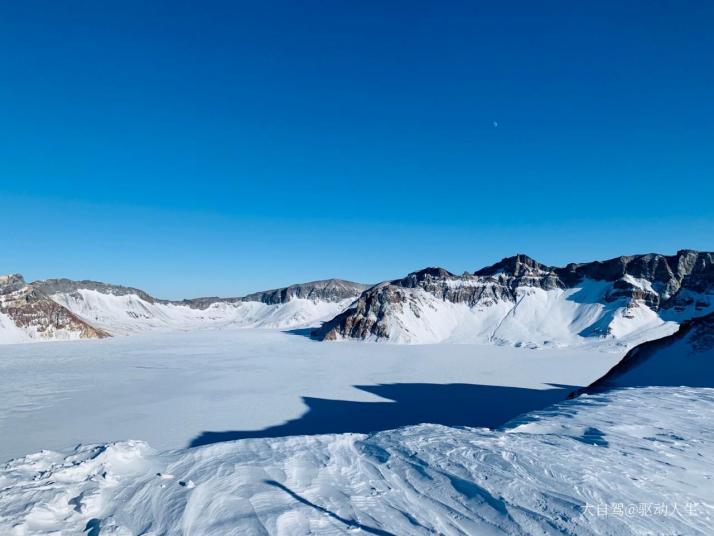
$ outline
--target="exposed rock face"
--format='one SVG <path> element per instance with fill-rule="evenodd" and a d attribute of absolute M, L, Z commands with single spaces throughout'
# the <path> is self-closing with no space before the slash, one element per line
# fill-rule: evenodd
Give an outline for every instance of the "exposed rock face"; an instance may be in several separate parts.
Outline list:
<path fill-rule="evenodd" d="M 21 275 L 14 274 L 0 277 L 0 312 L 10 318 L 16 327 L 23 331 L 29 339 L 43 339 L 102 338 L 108 336 L 106 332 L 92 326 L 75 315 L 66 308 L 52 300 L 39 288 L 25 282 Z"/>
<path fill-rule="evenodd" d="M 439 303 L 465 304 L 470 308 L 486 308 L 506 302 L 512 304 L 515 311 L 521 297 L 531 289 L 547 291 L 575 289 L 586 280 L 601 283 L 598 287 L 604 289 L 598 296 L 573 297 L 569 300 L 603 305 L 604 310 L 612 311 L 612 304 L 622 304 L 621 316 L 633 315 L 632 310 L 643 305 L 654 311 L 664 320 L 679 320 L 705 313 L 713 305 L 714 283 L 714 254 L 683 250 L 672 256 L 653 254 L 624 256 L 604 261 L 568 265 L 562 268 L 542 265 L 526 255 L 518 255 L 504 259 L 491 266 L 458 276 L 440 268 L 429 268 L 409 274 L 404 278 L 378 285 L 368 290 L 349 308 L 314 332 L 317 338 L 328 340 L 343 338 L 390 338 L 399 317 L 410 316 L 419 318 L 424 311 L 425 300 L 436 299 L 433 306 L 438 307 Z M 609 335 L 612 331 L 607 322 L 594 323 L 584 335 Z"/>
<path fill-rule="evenodd" d="M 613 282 L 613 291 L 609 296 L 610 300 L 624 296 L 642 300 L 654 308 L 681 308 L 694 304 L 694 298 L 685 291 L 697 294 L 708 293 L 714 286 L 714 253 L 682 250 L 671 256 L 652 254 L 619 257 L 602 262 L 598 261 L 582 264 L 571 264 L 562 269 L 558 269 L 558 276 L 571 286 L 586 277 L 593 279 Z M 649 286 L 638 285 L 633 279 L 649 282 Z"/>

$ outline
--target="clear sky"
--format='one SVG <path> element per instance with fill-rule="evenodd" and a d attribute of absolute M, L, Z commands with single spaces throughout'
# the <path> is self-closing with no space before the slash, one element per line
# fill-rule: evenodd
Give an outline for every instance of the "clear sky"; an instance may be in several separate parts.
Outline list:
<path fill-rule="evenodd" d="M 307 280 L 335 277 L 371 282 L 398 277 L 427 265 L 439 265 L 456 272 L 471 271 L 519 251 L 552 265 L 651 251 L 670 253 L 682 248 L 714 250 L 714 2 L 557 2 L 183 1 L 29 1 L 0 3 L 0 272 L 21 272 L 29 279 L 52 277 L 88 278 L 138 286 L 162 298 L 239 294 Z"/>

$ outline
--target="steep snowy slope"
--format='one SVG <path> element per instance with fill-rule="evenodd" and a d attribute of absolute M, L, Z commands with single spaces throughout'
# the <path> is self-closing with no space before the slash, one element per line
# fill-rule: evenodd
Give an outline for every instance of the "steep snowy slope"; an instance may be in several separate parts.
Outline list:
<path fill-rule="evenodd" d="M 488 342 L 521 346 L 556 346 L 599 343 L 629 345 L 671 333 L 679 322 L 714 310 L 714 254 L 684 250 L 671 257 L 654 254 L 616 258 L 608 261 L 569 265 L 563 268 L 545 266 L 524 255 L 507 258 L 492 266 L 459 276 L 439 268 L 430 268 L 410 274 L 402 279 L 380 284 L 366 291 L 345 311 L 314 332 L 316 337 L 327 340 L 354 338 L 404 343 L 467 342 Z"/>
<path fill-rule="evenodd" d="M 605 375 L 590 386 L 585 392 L 621 387 L 658 386 L 675 386 L 714 387 L 714 313 L 703 317 L 684 322 L 676 332 L 670 336 L 644 343 L 630 350 L 621 361 Z"/>
<path fill-rule="evenodd" d="M 584 534 L 710 534 L 714 519 L 714 491 L 711 461 L 714 457 L 714 389 L 646 388 L 611 391 L 558 404 L 545 411 L 529 414 L 503 431 L 424 425 L 367 435 L 355 434 L 246 440 L 160 453 L 139 440 L 78 448 L 69 454 L 44 451 L 12 461 L 0 469 L 0 534 L 199 534 L 203 535 L 302 534 L 455 534 Z"/>
<path fill-rule="evenodd" d="M 282 328 L 314 325 L 339 313 L 347 306 L 365 289 L 366 285 L 337 280 L 318 281 L 250 295 L 243 298 L 201 298 L 176 302 L 155 299 L 146 293 L 137 289 L 88 281 L 46 280 L 32 284 L 47 294 L 55 301 L 89 323 L 115 335 L 123 335 L 152 330 L 185 330 L 205 328 L 242 327 L 263 327 Z"/>
<path fill-rule="evenodd" d="M 19 273 L 0 277 L 0 344 L 5 344 L 46 340 L 90 338 L 102 338 L 108 335 L 104 331 L 86 322 L 66 308 L 52 300 L 46 295 L 31 284 L 27 284 Z"/>

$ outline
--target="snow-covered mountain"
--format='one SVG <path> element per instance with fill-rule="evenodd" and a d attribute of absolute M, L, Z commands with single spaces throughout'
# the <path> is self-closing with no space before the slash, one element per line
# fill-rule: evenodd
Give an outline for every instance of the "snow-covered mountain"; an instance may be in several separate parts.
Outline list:
<path fill-rule="evenodd" d="M 233 327 L 263 327 L 280 328 L 313 326 L 322 321 L 333 317 L 350 304 L 368 286 L 335 279 L 311 282 L 253 294 L 238 298 L 201 298 L 179 301 L 160 300 L 139 289 L 90 281 L 74 281 L 66 279 L 54 279 L 25 283 L 20 275 L 0 278 L 0 343 L 77 338 L 96 338 L 111 335 L 124 335 L 154 330 L 184 330 Z"/>
<path fill-rule="evenodd" d="M 517 255 L 475 272 L 455 275 L 441 268 L 429 268 L 409 274 L 405 278 L 379 284 L 366 291 L 346 310 L 314 332 L 315 337 L 326 340 L 352 338 L 402 343 L 485 342 L 533 347 L 577 345 L 596 342 L 629 346 L 672 333 L 679 322 L 714 311 L 714 254 L 683 250 L 671 256 L 653 254 L 619 257 L 610 260 L 568 265 L 561 268 L 543 265 L 524 255 Z"/>
<path fill-rule="evenodd" d="M 18 343 L 36 340 L 62 340 L 84 338 L 102 338 L 108 335 L 104 330 L 87 322 L 67 308 L 51 299 L 33 285 L 26 283 L 20 274 L 0 276 L 0 343 Z"/>
<path fill-rule="evenodd" d="M 20 276 L 5 276 L 0 281 L 0 342 L 21 342 L 27 340 L 89 338 L 137 333 L 152 330 L 189 330 L 203 328 L 248 327 L 279 328 L 321 326 L 312 333 L 316 338 L 327 340 L 349 338 L 400 343 L 488 343 L 533 347 L 595 344 L 607 347 L 626 347 L 673 333 L 681 322 L 714 311 L 714 254 L 683 250 L 671 256 L 653 254 L 618 257 L 614 259 L 556 267 L 543 265 L 524 255 L 512 256 L 488 267 L 458 276 L 440 268 L 428 268 L 373 287 L 335 279 L 301 284 L 235 298 L 209 297 L 178 301 L 159 300 L 138 289 L 95 282 L 52 279 L 26 284 Z"/>

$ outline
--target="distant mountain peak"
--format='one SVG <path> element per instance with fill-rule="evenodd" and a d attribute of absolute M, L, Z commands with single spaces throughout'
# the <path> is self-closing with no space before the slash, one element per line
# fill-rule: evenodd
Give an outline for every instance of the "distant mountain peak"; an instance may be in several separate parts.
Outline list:
<path fill-rule="evenodd" d="M 538 262 L 530 256 L 523 254 L 518 254 L 504 258 L 496 263 L 476 271 L 473 275 L 480 276 L 492 276 L 500 273 L 504 273 L 508 275 L 518 276 L 529 275 L 545 272 L 550 272 L 554 269 Z"/>
<path fill-rule="evenodd" d="M 392 283 L 401 286 L 408 287 L 412 287 L 419 283 L 428 280 L 448 279 L 456 276 L 450 272 L 440 267 L 428 267 L 423 269 L 409 273 L 407 276 L 401 279 L 393 281 Z"/>
<path fill-rule="evenodd" d="M 254 301 L 271 304 L 285 303 L 296 298 L 337 302 L 352 297 L 356 297 L 371 286 L 369 285 L 333 278 L 332 279 L 320 280 L 304 283 L 290 285 L 286 287 L 253 293 L 240 298 L 241 301 Z"/>

